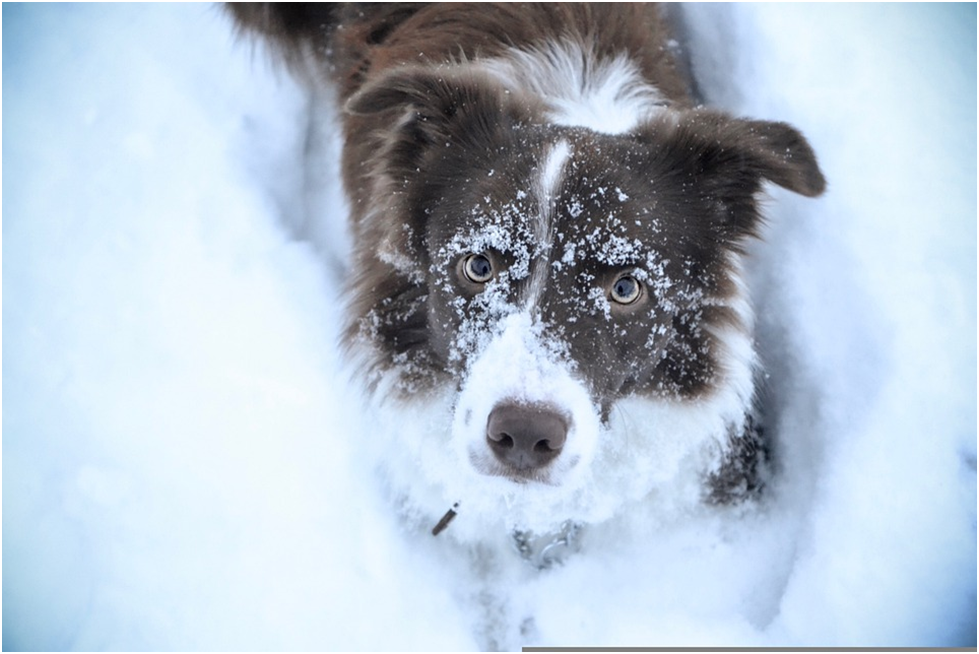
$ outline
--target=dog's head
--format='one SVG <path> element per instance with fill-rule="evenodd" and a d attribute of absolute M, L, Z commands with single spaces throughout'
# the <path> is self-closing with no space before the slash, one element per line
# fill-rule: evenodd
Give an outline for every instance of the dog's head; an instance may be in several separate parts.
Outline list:
<path fill-rule="evenodd" d="M 760 220 L 755 198 L 765 180 L 807 196 L 819 195 L 825 186 L 811 149 L 799 133 L 786 124 L 738 119 L 707 110 L 657 109 L 626 135 L 550 124 L 547 106 L 477 69 L 402 68 L 367 84 L 346 106 L 358 121 L 375 127 L 375 153 L 368 165 L 374 199 L 364 213 L 361 261 L 369 261 L 354 284 L 358 336 L 367 341 L 377 370 L 395 373 L 397 395 L 440 394 L 451 397 L 451 428 L 428 437 L 453 472 L 438 483 L 470 503 L 507 501 L 512 510 L 528 497 L 522 521 L 566 519 L 579 510 L 586 519 L 607 514 L 610 499 L 594 489 L 607 485 L 609 494 L 642 495 L 656 479 L 666 478 L 698 446 L 718 453 L 739 429 L 752 398 L 751 314 L 739 276 L 744 241 L 755 234 Z"/>

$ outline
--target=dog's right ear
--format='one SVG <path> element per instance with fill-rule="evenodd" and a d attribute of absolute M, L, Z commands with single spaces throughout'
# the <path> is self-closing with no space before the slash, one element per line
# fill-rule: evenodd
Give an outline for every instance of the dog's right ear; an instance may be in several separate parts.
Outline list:
<path fill-rule="evenodd" d="M 426 119 L 441 123 L 479 107 L 500 107 L 502 98 L 506 92 L 492 76 L 475 70 L 454 70 L 450 67 L 438 68 L 415 66 L 405 66 L 390 71 L 368 82 L 346 102 L 346 111 L 355 115 L 368 115 L 399 109 L 404 110 L 411 109 Z"/>
<path fill-rule="evenodd" d="M 410 66 L 396 69 L 368 82 L 346 102 L 345 109 L 348 114 L 366 117 L 384 117 L 385 133 L 388 163 L 399 163 L 412 169 L 418 167 L 429 146 L 490 144 L 493 137 L 514 124 L 527 120 L 534 110 L 534 105 L 507 89 L 493 75 L 473 69 L 417 67 Z"/>

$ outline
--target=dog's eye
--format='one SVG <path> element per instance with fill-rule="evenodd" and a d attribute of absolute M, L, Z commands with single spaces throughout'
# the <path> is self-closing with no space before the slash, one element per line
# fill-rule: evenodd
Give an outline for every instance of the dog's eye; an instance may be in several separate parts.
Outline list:
<path fill-rule="evenodd" d="M 640 297 L 642 293 L 642 285 L 631 275 L 626 274 L 618 278 L 611 287 L 611 299 L 620 304 L 627 305 L 636 302 Z"/>
<path fill-rule="evenodd" d="M 477 284 L 483 284 L 491 280 L 493 276 L 493 267 L 489 258 L 483 254 L 473 254 L 466 257 L 462 263 L 462 270 L 466 278 L 470 281 Z"/>

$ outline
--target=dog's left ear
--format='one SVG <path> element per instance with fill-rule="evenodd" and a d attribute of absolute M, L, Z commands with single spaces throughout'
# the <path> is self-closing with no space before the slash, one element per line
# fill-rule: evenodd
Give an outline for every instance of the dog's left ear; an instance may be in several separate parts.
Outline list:
<path fill-rule="evenodd" d="M 753 197 L 760 189 L 763 181 L 767 180 L 789 190 L 808 197 L 816 197 L 824 192 L 827 184 L 811 147 L 799 131 L 786 123 L 733 118 L 720 112 L 699 109 L 665 115 L 647 125 L 639 137 L 651 145 L 654 151 L 695 179 L 701 191 L 728 205 L 729 215 L 753 202 Z"/>

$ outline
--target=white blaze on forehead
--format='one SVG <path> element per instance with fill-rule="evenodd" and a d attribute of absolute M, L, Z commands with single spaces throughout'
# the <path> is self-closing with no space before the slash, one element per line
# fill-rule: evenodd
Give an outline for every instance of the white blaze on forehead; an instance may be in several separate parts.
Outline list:
<path fill-rule="evenodd" d="M 556 196 L 564 176 L 564 172 L 571 155 L 571 149 L 567 140 L 561 139 L 551 147 L 545 156 L 543 165 L 541 167 L 541 174 L 539 185 L 540 199 L 543 209 L 547 211 L 547 207 L 542 205 L 548 205 Z"/>
<path fill-rule="evenodd" d="M 539 173 L 537 179 L 533 181 L 534 191 L 538 201 L 539 213 L 532 218 L 536 249 L 535 256 L 536 263 L 524 299 L 524 306 L 531 306 L 536 304 L 545 285 L 549 268 L 547 264 L 554 236 L 554 214 L 555 202 L 559 193 L 571 155 L 571 146 L 564 138 L 552 145 L 546 152 L 538 169 Z"/>

